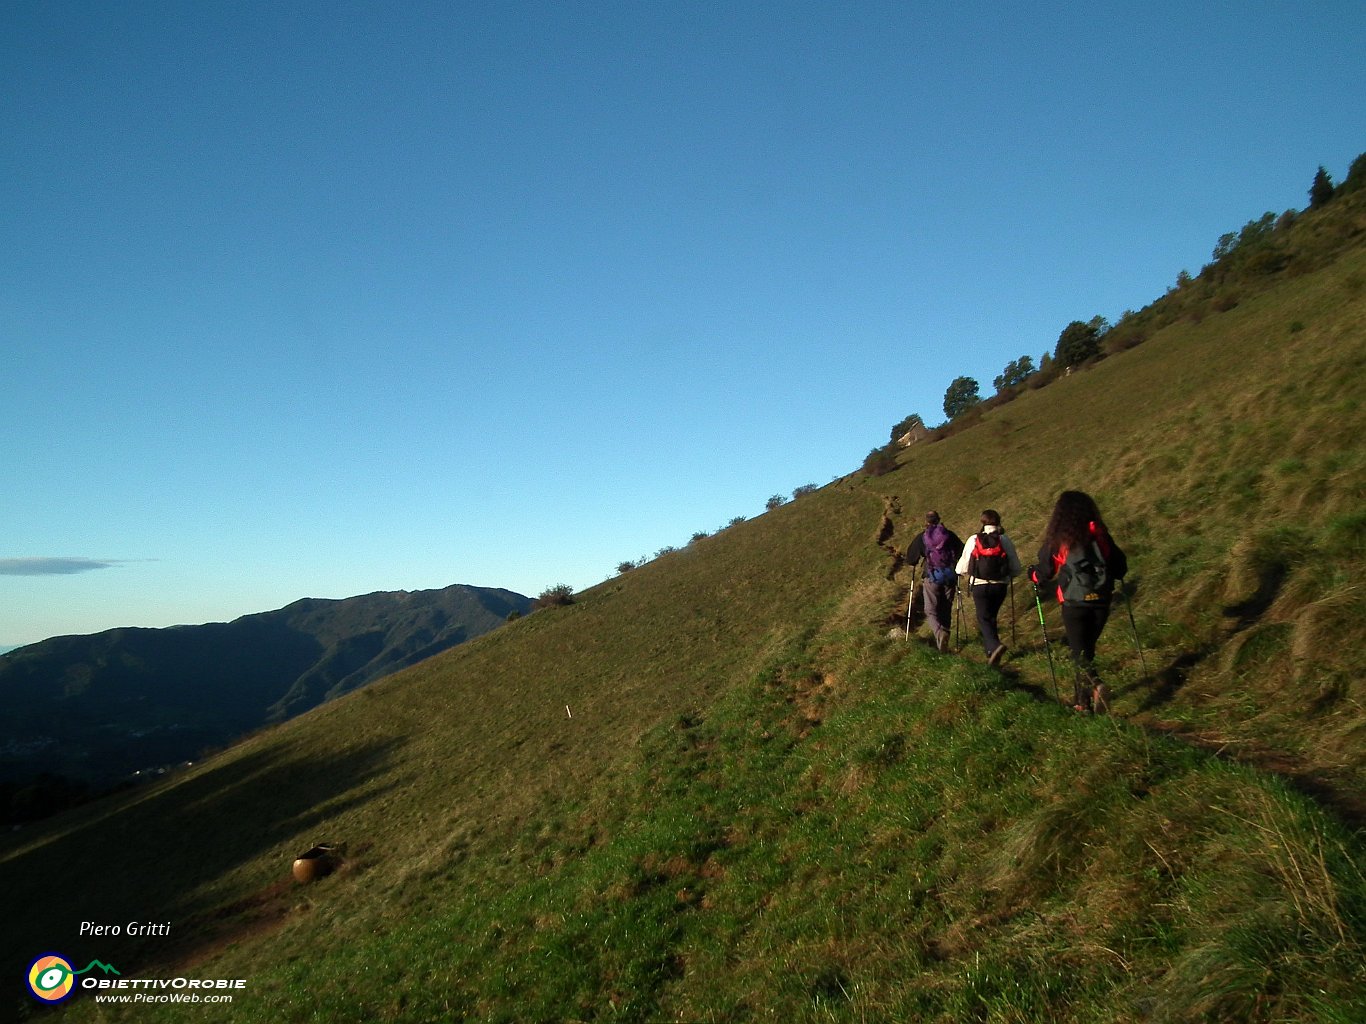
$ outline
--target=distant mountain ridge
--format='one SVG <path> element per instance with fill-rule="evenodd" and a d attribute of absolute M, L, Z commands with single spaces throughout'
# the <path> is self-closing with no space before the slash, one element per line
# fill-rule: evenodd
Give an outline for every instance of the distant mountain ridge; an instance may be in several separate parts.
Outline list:
<path fill-rule="evenodd" d="M 513 613 L 527 613 L 531 599 L 507 590 L 455 585 L 443 589 L 412 592 L 380 592 L 342 600 L 304 598 L 278 610 L 247 615 L 231 622 L 155 629 L 124 627 L 89 635 L 57 637 L 0 654 L 0 697 L 7 711 L 0 725 L 0 780 L 18 780 L 47 772 L 99 785 L 138 771 L 195 758 L 207 747 L 219 746 L 258 727 L 287 720 L 333 698 L 498 627 Z"/>

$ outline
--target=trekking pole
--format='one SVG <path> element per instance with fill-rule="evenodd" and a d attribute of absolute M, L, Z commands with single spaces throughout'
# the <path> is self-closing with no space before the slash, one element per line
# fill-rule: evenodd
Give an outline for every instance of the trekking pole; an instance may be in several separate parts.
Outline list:
<path fill-rule="evenodd" d="M 1125 588 L 1122 578 L 1118 583 L 1118 591 L 1123 595 L 1130 622 L 1134 640 L 1139 656 L 1144 678 L 1148 678 L 1148 671 L 1146 667 L 1146 661 L 1140 641 L 1135 619 L 1132 609 L 1131 597 Z"/>
<path fill-rule="evenodd" d="M 1047 656 L 1056 697 L 1060 706 L 1064 706 L 1059 687 L 1046 626 L 1042 605 L 1036 586 L 1035 593 L 1036 606 L 1041 627 L 1044 645 Z"/>
<path fill-rule="evenodd" d="M 1012 640 L 1012 647 L 1018 647 L 1016 628 L 1016 609 L 1013 583 L 1014 577 L 1009 577 L 1009 586 L 1011 609 L 1012 614 L 1011 623 L 1012 628 L 1011 632 Z"/>
<path fill-rule="evenodd" d="M 908 598 L 908 605 L 906 623 L 906 640 L 910 639 L 913 606 L 915 594 L 917 572 L 919 563 L 913 564 L 913 571 L 912 582 Z"/>
<path fill-rule="evenodd" d="M 961 652 L 962 648 L 961 633 L 962 609 L 962 589 L 956 577 L 955 578 L 955 588 L 956 606 L 957 612 L 955 622 L 955 650 Z"/>

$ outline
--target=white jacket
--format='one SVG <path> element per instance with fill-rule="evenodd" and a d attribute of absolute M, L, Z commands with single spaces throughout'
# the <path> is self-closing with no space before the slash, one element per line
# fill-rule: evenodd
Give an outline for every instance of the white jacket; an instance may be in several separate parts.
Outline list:
<path fill-rule="evenodd" d="M 1012 541 L 999 527 L 988 525 L 981 528 L 982 533 L 999 533 L 1002 547 L 1006 553 L 1008 578 L 1022 574 L 1022 566 Z M 975 549 L 976 533 L 965 538 L 963 551 L 956 566 L 956 571 L 960 576 L 968 575 L 972 556 Z M 990 583 L 1005 583 L 1007 579 L 998 579 L 990 580 L 969 576 L 968 581 L 969 586 Z"/>

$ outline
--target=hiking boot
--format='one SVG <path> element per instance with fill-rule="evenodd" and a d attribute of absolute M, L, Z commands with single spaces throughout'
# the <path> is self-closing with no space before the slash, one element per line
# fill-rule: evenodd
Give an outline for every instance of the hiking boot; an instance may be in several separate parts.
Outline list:
<path fill-rule="evenodd" d="M 1110 694 L 1109 687 L 1103 681 L 1097 681 L 1093 689 L 1092 698 L 1092 702 L 1095 712 L 1099 714 L 1108 713 L 1110 709 Z"/>
<path fill-rule="evenodd" d="M 949 634 L 946 632 L 935 633 L 935 641 L 937 649 L 940 653 L 947 653 L 949 645 Z"/>
<path fill-rule="evenodd" d="M 988 658 L 988 664 L 996 668 L 1007 652 L 1006 644 L 1001 643 L 992 651 Z"/>

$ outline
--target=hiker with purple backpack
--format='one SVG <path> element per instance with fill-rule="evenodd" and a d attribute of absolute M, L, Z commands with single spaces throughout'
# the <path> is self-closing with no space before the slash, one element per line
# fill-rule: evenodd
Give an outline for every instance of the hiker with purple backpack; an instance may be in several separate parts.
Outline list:
<path fill-rule="evenodd" d="M 959 537 L 942 525 L 939 514 L 934 510 L 926 514 L 926 527 L 913 541 L 907 551 L 905 562 L 912 566 L 925 562 L 922 591 L 926 619 L 934 633 L 936 647 L 941 652 L 947 652 L 952 624 L 953 604 L 958 578 L 955 567 L 963 548 L 963 543 Z"/>

